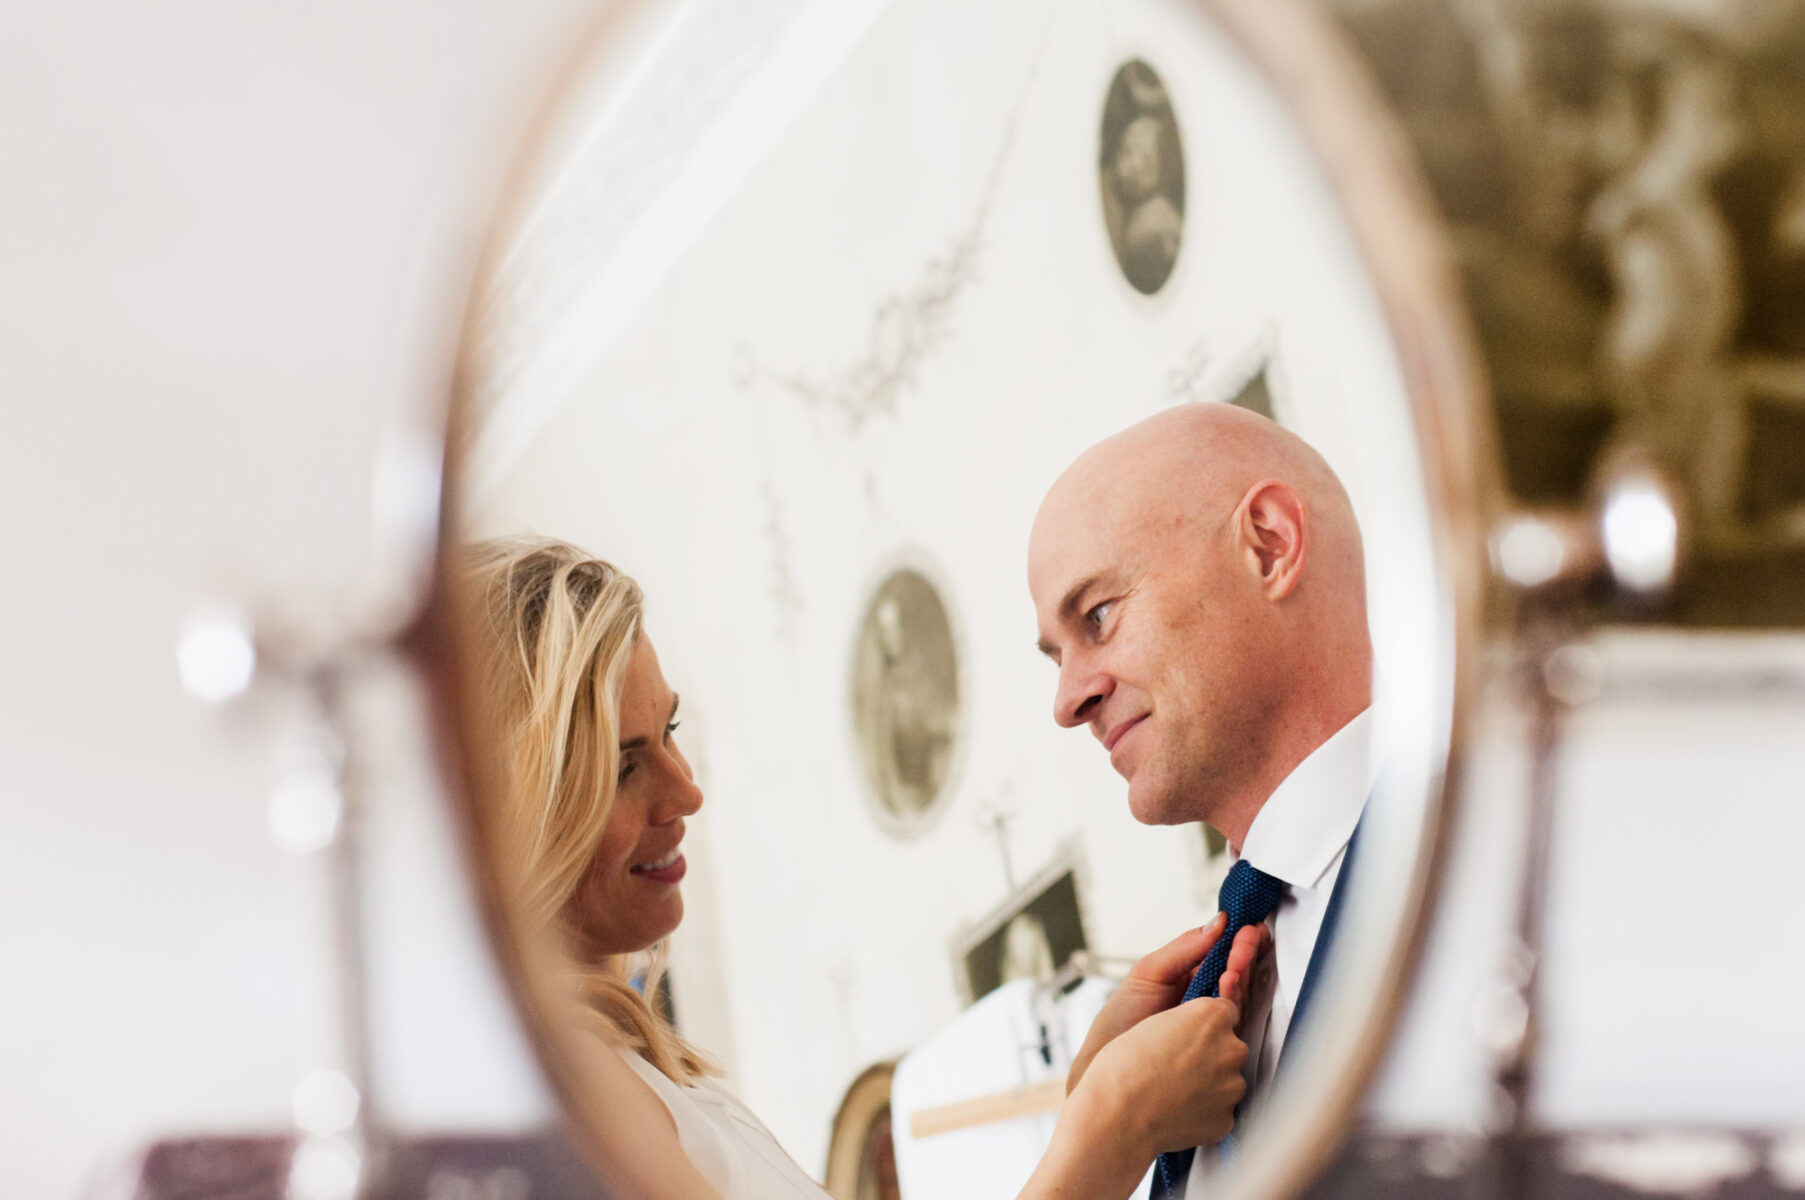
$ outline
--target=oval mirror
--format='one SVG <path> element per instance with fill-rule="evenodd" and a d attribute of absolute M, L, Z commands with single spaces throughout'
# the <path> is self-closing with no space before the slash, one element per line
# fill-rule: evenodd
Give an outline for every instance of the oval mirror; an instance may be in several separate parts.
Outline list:
<path fill-rule="evenodd" d="M 1030 533 L 1043 497 L 1087 446 L 1180 406 L 1238 406 L 1310 446 L 1341 480 L 1362 534 L 1375 695 L 1352 799 L 1361 863 L 1336 888 L 1347 830 L 1281 904 L 1345 895 L 1307 1024 L 1255 1051 L 1255 1092 L 1226 1152 L 1192 1158 L 1226 1195 L 1274 1198 L 1297 1190 L 1332 1150 L 1387 1039 L 1428 903 L 1480 594 L 1479 493 L 1491 470 L 1468 339 L 1438 234 L 1381 108 L 1318 16 L 1295 2 L 844 0 L 836 3 L 623 5 L 595 37 L 545 113 L 490 239 L 460 362 L 446 529 L 459 719 L 479 862 L 498 944 L 545 1062 L 597 1167 L 626 1195 L 664 1187 L 637 1122 L 684 1080 L 693 1046 L 770 1135 L 746 1135 L 845 1197 L 1014 1196 L 1053 1138 L 1067 1072 L 1105 995 L 1134 960 L 1211 919 L 1239 844 L 1203 821 L 1138 822 L 1108 753 L 1049 717 L 1064 675 L 1033 648 L 1050 630 L 1028 580 Z M 674 692 L 687 785 L 671 784 L 673 810 L 623 832 L 596 801 L 678 761 L 656 734 Z M 594 614 L 632 606 L 622 579 L 556 556 L 603 558 L 638 583 L 658 678 Z M 1275 911 L 1277 1007 L 1291 1011 L 1313 941 L 1287 942 L 1284 907 Z M 520 596 L 534 573 L 559 580 L 507 611 L 493 565 L 510 554 Z M 562 677 L 535 656 L 582 644 L 578 671 Z M 720 1163 L 691 1162 L 724 1195 L 745 1181 Z M 605 733 L 639 720 L 656 735 L 624 749 Z M 530 538 L 578 547 L 526 561 Z M 650 940 L 660 955 L 613 953 Z"/>

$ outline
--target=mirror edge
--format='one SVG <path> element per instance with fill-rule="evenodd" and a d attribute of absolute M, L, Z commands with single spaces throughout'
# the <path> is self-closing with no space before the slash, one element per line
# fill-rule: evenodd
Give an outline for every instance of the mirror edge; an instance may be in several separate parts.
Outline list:
<path fill-rule="evenodd" d="M 475 251 L 468 271 L 446 397 L 437 549 L 425 602 L 399 643 L 427 683 L 436 755 L 479 920 L 521 1030 L 558 1108 L 557 1130 L 591 1169 L 603 1195 L 652 1196 L 659 1190 L 631 1170 L 632 1153 L 608 1140 L 603 1093 L 578 1065 L 585 1059 L 562 1018 L 564 1004 L 552 982 L 558 977 L 556 954 L 521 923 L 491 846 L 493 831 L 483 799 L 499 792 L 501 767 L 479 725 L 479 712 L 469 698 L 475 667 L 467 647 L 480 611 L 458 571 L 470 442 L 476 407 L 478 332 L 488 313 L 488 289 L 530 208 L 534 177 L 555 137 L 558 119 L 627 30 L 654 7 L 653 0 L 610 0 L 574 23 L 567 40 L 551 54 L 542 74 L 524 84 L 523 118 L 511 127 L 517 141 L 496 154 L 496 183 L 470 239 Z"/>
<path fill-rule="evenodd" d="M 1438 801 L 1430 805 L 1404 922 L 1385 948 L 1387 984 L 1355 1025 L 1352 1053 L 1314 1104 L 1270 1126 L 1273 1139 L 1292 1138 L 1284 1155 L 1249 1155 L 1246 1169 L 1235 1173 L 1226 1200 L 1289 1200 L 1319 1176 L 1339 1149 L 1395 1032 L 1438 893 L 1450 823 L 1458 814 L 1458 775 L 1478 681 L 1489 583 L 1484 530 L 1505 505 L 1482 356 L 1470 324 L 1448 236 L 1401 129 L 1364 64 L 1329 17 L 1298 0 L 1193 0 L 1264 76 L 1316 157 L 1366 263 L 1396 347 L 1428 483 L 1436 561 L 1445 571 L 1444 605 L 1451 639 L 1446 727 L 1436 732 L 1446 751 Z M 531 109 L 524 139 L 508 161 L 472 273 L 450 387 L 437 558 L 426 604 L 401 643 L 429 681 L 438 751 L 483 925 L 530 1044 L 561 1108 L 566 1136 L 611 1185 L 636 1182 L 618 1149 L 608 1146 L 600 1091 L 572 1065 L 583 1059 L 561 1034 L 549 960 L 516 921 L 492 856 L 481 797 L 495 793 L 497 769 L 469 702 L 468 628 L 475 611 L 455 572 L 474 387 L 476 332 L 485 314 L 485 289 L 530 199 L 526 185 L 543 156 L 557 116 L 625 26 L 650 7 L 650 0 L 613 0 L 576 32 Z"/>
<path fill-rule="evenodd" d="M 1314 1103 L 1268 1113 L 1265 1141 L 1285 1144 L 1284 1154 L 1247 1154 L 1224 1200 L 1286 1200 L 1299 1195 L 1333 1163 L 1390 1046 L 1416 973 L 1446 862 L 1450 825 L 1459 815 L 1459 784 L 1471 717 L 1483 675 L 1491 586 L 1485 536 L 1493 518 L 1507 508 L 1483 354 L 1470 320 L 1449 233 L 1401 126 L 1366 64 L 1330 16 L 1300 0 L 1194 0 L 1267 80 L 1316 159 L 1366 265 L 1397 352 L 1426 480 L 1434 556 L 1442 578 L 1442 626 L 1450 644 L 1443 672 L 1445 726 L 1434 732 L 1442 765 L 1413 870 L 1404 920 L 1383 949 L 1383 984 L 1370 1005 L 1343 1028 L 1345 1047 Z"/>

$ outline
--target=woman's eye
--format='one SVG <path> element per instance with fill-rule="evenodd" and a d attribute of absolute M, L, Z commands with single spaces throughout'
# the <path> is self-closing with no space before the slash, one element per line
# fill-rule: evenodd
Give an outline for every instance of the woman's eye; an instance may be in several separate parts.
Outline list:
<path fill-rule="evenodd" d="M 666 725 L 665 732 L 665 738 L 668 742 L 682 723 L 680 721 L 673 720 Z"/>
<path fill-rule="evenodd" d="M 622 765 L 617 775 L 617 788 L 626 782 L 626 781 L 636 768 L 636 761 L 629 760 Z"/>

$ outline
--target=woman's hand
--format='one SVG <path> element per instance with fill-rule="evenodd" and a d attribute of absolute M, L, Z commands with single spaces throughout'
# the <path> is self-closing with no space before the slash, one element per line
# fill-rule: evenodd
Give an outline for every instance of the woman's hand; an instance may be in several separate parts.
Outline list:
<path fill-rule="evenodd" d="M 1194 972 L 1226 928 L 1226 916 L 1220 913 L 1203 927 L 1187 932 L 1139 960 L 1126 979 L 1114 991 L 1091 1026 L 1067 1076 L 1067 1093 L 1072 1095 L 1097 1054 L 1114 1039 L 1141 1022 L 1178 1004 Z M 1253 963 L 1264 948 L 1269 936 L 1263 924 L 1245 926 L 1237 935 L 1219 986 L 1221 996 L 1242 1005 L 1245 981 L 1250 978 Z"/>
<path fill-rule="evenodd" d="M 1241 1070 L 1249 1052 L 1236 1031 L 1241 1011 L 1235 1002 L 1217 998 L 1202 998 L 1147 1018 L 1102 1048 L 1073 1103 L 1088 1089 L 1097 1093 L 1096 1102 L 1123 1124 L 1122 1136 L 1128 1136 L 1128 1126 L 1144 1140 L 1142 1149 L 1148 1160 L 1160 1152 L 1216 1143 L 1233 1129 L 1235 1110 L 1247 1090 Z"/>
<path fill-rule="evenodd" d="M 1226 919 L 1220 915 L 1201 929 L 1190 931 L 1140 960 L 1097 1017 L 1067 1079 L 1068 1098 L 1051 1145 L 1018 1200 L 1082 1200 L 1129 1195 L 1159 1152 L 1217 1142 L 1232 1129 L 1235 1108 L 1246 1090 L 1241 1071 L 1248 1051 L 1238 1032 L 1245 983 L 1269 938 L 1263 925 L 1248 926 L 1238 933 L 1220 982 L 1221 998 L 1179 1003 L 1191 976 L 1225 929 Z"/>
<path fill-rule="evenodd" d="M 1081 1083 L 1070 1093 L 1049 1148 L 1021 1196 L 1021 1200 L 1096 1200 L 1100 1197 L 1127 1197 L 1159 1152 L 1217 1142 L 1233 1128 L 1235 1109 L 1246 1089 L 1241 1072 L 1248 1050 L 1235 1031 L 1241 1012 L 1234 1001 L 1204 997 L 1146 1017 L 1097 1050 Z"/>

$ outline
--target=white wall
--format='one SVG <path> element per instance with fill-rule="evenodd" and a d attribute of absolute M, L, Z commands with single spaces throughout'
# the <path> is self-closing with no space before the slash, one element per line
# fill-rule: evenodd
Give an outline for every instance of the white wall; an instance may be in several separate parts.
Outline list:
<path fill-rule="evenodd" d="M 220 592 L 325 607 L 343 597 L 369 552 L 369 478 L 377 429 L 395 415 L 436 401 L 464 274 L 492 175 L 542 71 L 593 7 L 574 0 L 144 4 L 20 0 L 0 8 L 0 397 L 0 1008 L 0 1191 L 15 1197 L 71 1197 L 101 1164 L 152 1132 L 282 1128 L 291 1085 L 322 1037 L 308 994 L 305 869 L 273 851 L 263 833 L 268 746 L 249 731 L 232 732 L 178 690 L 173 634 L 192 603 Z"/>

